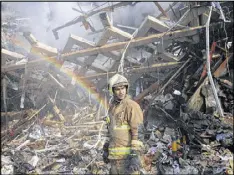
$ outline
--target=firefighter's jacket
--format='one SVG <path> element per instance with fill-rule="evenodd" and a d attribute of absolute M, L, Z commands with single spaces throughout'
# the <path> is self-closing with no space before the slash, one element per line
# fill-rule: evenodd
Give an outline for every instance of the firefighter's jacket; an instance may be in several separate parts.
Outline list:
<path fill-rule="evenodd" d="M 108 130 L 110 139 L 109 144 L 109 159 L 125 159 L 130 154 L 131 148 L 131 141 L 134 140 L 138 140 L 138 131 L 140 126 L 143 126 L 143 113 L 140 107 L 136 102 L 132 100 L 127 96 L 127 97 L 119 102 L 115 100 L 111 103 L 109 110 L 109 119 Z"/>

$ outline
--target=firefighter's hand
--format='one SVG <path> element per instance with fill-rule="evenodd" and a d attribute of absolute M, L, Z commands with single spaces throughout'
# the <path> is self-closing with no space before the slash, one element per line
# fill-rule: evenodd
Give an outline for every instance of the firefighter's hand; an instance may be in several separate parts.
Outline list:
<path fill-rule="evenodd" d="M 108 158 L 109 153 L 104 151 L 103 155 L 103 159 L 104 163 L 108 164 L 110 162 Z"/>
<path fill-rule="evenodd" d="M 131 146 L 133 150 L 138 150 L 139 151 L 143 149 L 144 147 L 143 143 L 139 140 L 132 140 L 131 142 Z"/>
<path fill-rule="evenodd" d="M 103 147 L 103 151 L 104 151 L 102 156 L 103 158 L 104 163 L 107 163 L 105 164 L 109 163 L 109 159 L 108 158 L 109 154 L 108 150 L 109 146 L 109 143 L 105 143 Z"/>
<path fill-rule="evenodd" d="M 140 171 L 141 165 L 141 163 L 138 155 L 136 151 L 135 153 L 134 149 L 129 156 L 128 155 L 128 159 L 127 157 L 129 163 L 128 168 L 129 173 L 134 173 L 132 172 Z"/>

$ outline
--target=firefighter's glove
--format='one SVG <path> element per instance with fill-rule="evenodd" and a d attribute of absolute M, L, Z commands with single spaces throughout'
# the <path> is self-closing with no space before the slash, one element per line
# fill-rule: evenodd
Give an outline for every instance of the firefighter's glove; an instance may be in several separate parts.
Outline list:
<path fill-rule="evenodd" d="M 103 147 L 103 151 L 104 151 L 102 156 L 103 158 L 104 163 L 107 163 L 105 164 L 109 163 L 109 158 L 108 160 L 109 153 L 108 149 L 109 147 L 109 143 L 105 143 Z"/>
<path fill-rule="evenodd" d="M 128 170 L 130 174 L 140 170 L 141 166 L 141 164 L 138 153 L 136 152 L 138 151 L 132 150 L 130 155 L 128 155 L 127 160 L 128 164 L 129 162 L 128 166 Z"/>
<path fill-rule="evenodd" d="M 132 150 L 134 150 L 138 152 L 141 152 L 144 148 L 144 146 L 142 142 L 138 140 L 132 140 L 131 142 L 131 146 Z"/>

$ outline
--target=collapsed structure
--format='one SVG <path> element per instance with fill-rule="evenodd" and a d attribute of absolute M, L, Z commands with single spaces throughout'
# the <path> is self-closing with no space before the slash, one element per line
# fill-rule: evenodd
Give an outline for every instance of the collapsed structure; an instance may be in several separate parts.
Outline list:
<path fill-rule="evenodd" d="M 59 40 L 59 30 L 77 23 L 82 23 L 87 31 L 102 32 L 96 43 L 71 33 L 62 51 L 43 43 L 30 32 L 23 32 L 23 37 L 31 46 L 30 54 L 15 47 L 24 41 L 15 39 L 15 33 L 20 32 L 21 26 L 14 17 L 3 18 L 2 23 L 1 77 L 2 81 L 1 109 L 2 131 L 1 129 L 2 161 L 1 173 L 5 174 L 34 172 L 43 173 L 66 173 L 83 174 L 87 173 L 100 174 L 108 173 L 109 166 L 104 164 L 101 156 L 106 130 L 103 119 L 107 114 L 109 95 L 107 88 L 107 83 L 109 77 L 120 71 L 130 80 L 130 94 L 141 106 L 144 112 L 145 128 L 145 162 L 144 169 L 145 173 L 174 174 L 207 174 L 233 173 L 233 54 L 232 50 L 233 28 L 233 7 L 231 2 L 173 2 L 167 9 L 163 9 L 158 2 L 152 3 L 162 13 L 158 16 L 147 16 L 138 28 L 130 26 L 118 25 L 111 19 L 108 13 L 116 8 L 124 8 L 145 2 L 119 2 L 111 5 L 100 7 L 88 13 L 84 13 L 73 20 L 52 30 L 54 37 Z M 94 15 L 99 15 L 104 30 L 98 31 L 86 20 Z M 172 148 L 176 142 L 176 151 Z M 72 10 L 80 11 L 76 7 Z"/>

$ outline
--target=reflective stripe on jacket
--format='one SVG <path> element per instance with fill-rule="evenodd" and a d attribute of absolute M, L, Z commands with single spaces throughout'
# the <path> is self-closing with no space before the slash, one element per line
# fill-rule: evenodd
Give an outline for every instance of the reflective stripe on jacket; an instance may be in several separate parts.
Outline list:
<path fill-rule="evenodd" d="M 130 154 L 131 148 L 131 141 L 138 138 L 138 126 L 143 123 L 143 113 L 139 105 L 128 97 L 124 98 L 121 102 L 113 101 L 110 107 L 109 111 L 109 115 L 110 121 L 108 129 L 110 137 L 109 154 L 109 159 L 124 159 Z"/>
<path fill-rule="evenodd" d="M 130 154 L 131 148 L 132 147 L 116 147 L 114 148 L 109 148 L 109 155 L 116 157 Z"/>

